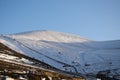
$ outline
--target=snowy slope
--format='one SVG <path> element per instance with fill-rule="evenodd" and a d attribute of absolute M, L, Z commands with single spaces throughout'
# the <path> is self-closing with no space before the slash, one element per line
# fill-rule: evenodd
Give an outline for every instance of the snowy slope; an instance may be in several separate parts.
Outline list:
<path fill-rule="evenodd" d="M 69 34 L 51 31 L 32 31 L 30 32 L 20 33 L 16 34 L 6 35 L 0 35 L 0 42 L 4 44 L 14 50 L 28 56 L 39 60 L 42 61 L 62 70 L 77 73 L 86 74 L 91 73 L 95 74 L 99 72 L 100 71 L 108 70 L 119 69 L 120 67 L 120 40 L 112 41 L 104 41 L 100 42 L 94 41 L 77 36 Z"/>

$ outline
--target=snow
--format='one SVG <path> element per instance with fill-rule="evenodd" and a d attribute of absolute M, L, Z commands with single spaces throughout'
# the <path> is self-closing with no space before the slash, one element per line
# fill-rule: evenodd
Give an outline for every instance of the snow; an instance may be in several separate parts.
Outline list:
<path fill-rule="evenodd" d="M 1 78 L 4 78 L 0 80 L 5 80 L 3 79 L 8 80 L 14 80 L 14 79 L 7 76 L 1 76 Z"/>
<path fill-rule="evenodd" d="M 27 64 L 31 64 L 34 63 L 24 58 L 19 59 L 21 58 L 13 56 L 12 55 L 4 54 L 0 54 L 0 58 L 6 60 L 4 59 L 9 60 L 17 62 L 18 62 L 22 63 L 20 62 L 24 63 L 23 62 Z"/>
<path fill-rule="evenodd" d="M 88 39 L 78 37 L 78 36 L 73 35 L 65 33 L 63 33 L 52 31 L 42 30 L 44 31 L 34 31 L 21 33 L 17 34 L 13 34 L 12 36 L 14 39 L 14 37 L 19 39 L 20 38 L 24 38 L 34 40 L 39 40 L 48 41 L 61 42 L 81 42 L 88 41 Z"/>
<path fill-rule="evenodd" d="M 5 54 L 0 54 L 0 58 L 13 59 L 11 60 L 18 58 L 16 57 Z"/>
<path fill-rule="evenodd" d="M 42 61 L 62 70 L 65 70 L 71 72 L 76 72 L 75 70 L 76 68 L 79 73 L 86 74 L 91 73 L 95 74 L 101 71 L 111 69 L 109 70 L 116 69 L 120 68 L 120 40 L 110 41 L 94 41 L 77 36 L 69 34 L 52 31 L 32 31 L 30 32 L 20 33 L 16 34 L 6 35 L 0 35 L 0 42 L 4 44 L 14 50 L 28 56 L 39 60 Z M 22 59 L 24 61 L 29 63 L 29 61 Z M 10 59 L 13 59 L 13 57 L 10 57 Z M 0 56 L 1 57 L 3 57 L 3 55 Z M 65 66 L 68 65 L 70 66 Z"/>

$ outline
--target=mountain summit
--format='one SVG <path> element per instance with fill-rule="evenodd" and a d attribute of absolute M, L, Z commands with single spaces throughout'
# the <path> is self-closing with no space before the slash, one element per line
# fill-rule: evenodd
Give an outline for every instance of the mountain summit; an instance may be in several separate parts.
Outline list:
<path fill-rule="evenodd" d="M 15 37 L 22 38 L 20 37 L 33 40 L 43 40 L 48 41 L 61 42 L 69 42 L 67 43 L 72 42 L 81 42 L 88 41 L 88 39 L 82 38 L 78 36 L 73 35 L 65 33 L 58 32 L 54 31 L 46 30 L 40 30 L 36 31 L 32 31 L 20 33 L 14 34 L 11 36 Z"/>

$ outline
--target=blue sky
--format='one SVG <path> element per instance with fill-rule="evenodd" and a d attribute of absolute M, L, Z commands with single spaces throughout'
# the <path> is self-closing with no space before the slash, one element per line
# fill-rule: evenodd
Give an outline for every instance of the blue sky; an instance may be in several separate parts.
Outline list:
<path fill-rule="evenodd" d="M 0 0 L 0 34 L 9 34 L 22 32 L 36 30 L 51 30 L 68 33 L 77 35 L 88 38 L 94 40 L 102 41 L 105 40 L 113 40 L 120 39 L 120 0 Z"/>

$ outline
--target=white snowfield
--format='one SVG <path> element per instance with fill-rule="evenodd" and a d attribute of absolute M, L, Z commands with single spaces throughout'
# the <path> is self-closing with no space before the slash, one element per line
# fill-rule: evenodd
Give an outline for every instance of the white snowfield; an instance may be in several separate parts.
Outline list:
<path fill-rule="evenodd" d="M 77 36 L 69 34 L 52 31 L 33 31 L 29 32 L 15 34 L 7 35 L 0 35 L 0 42 L 4 44 L 10 48 L 16 51 L 33 58 L 37 59 L 46 63 L 57 68 L 62 70 L 76 73 L 87 74 L 91 73 L 94 74 L 98 73 L 99 71 L 110 70 L 118 70 L 117 73 L 120 73 L 120 40 L 108 41 L 94 41 Z"/>

